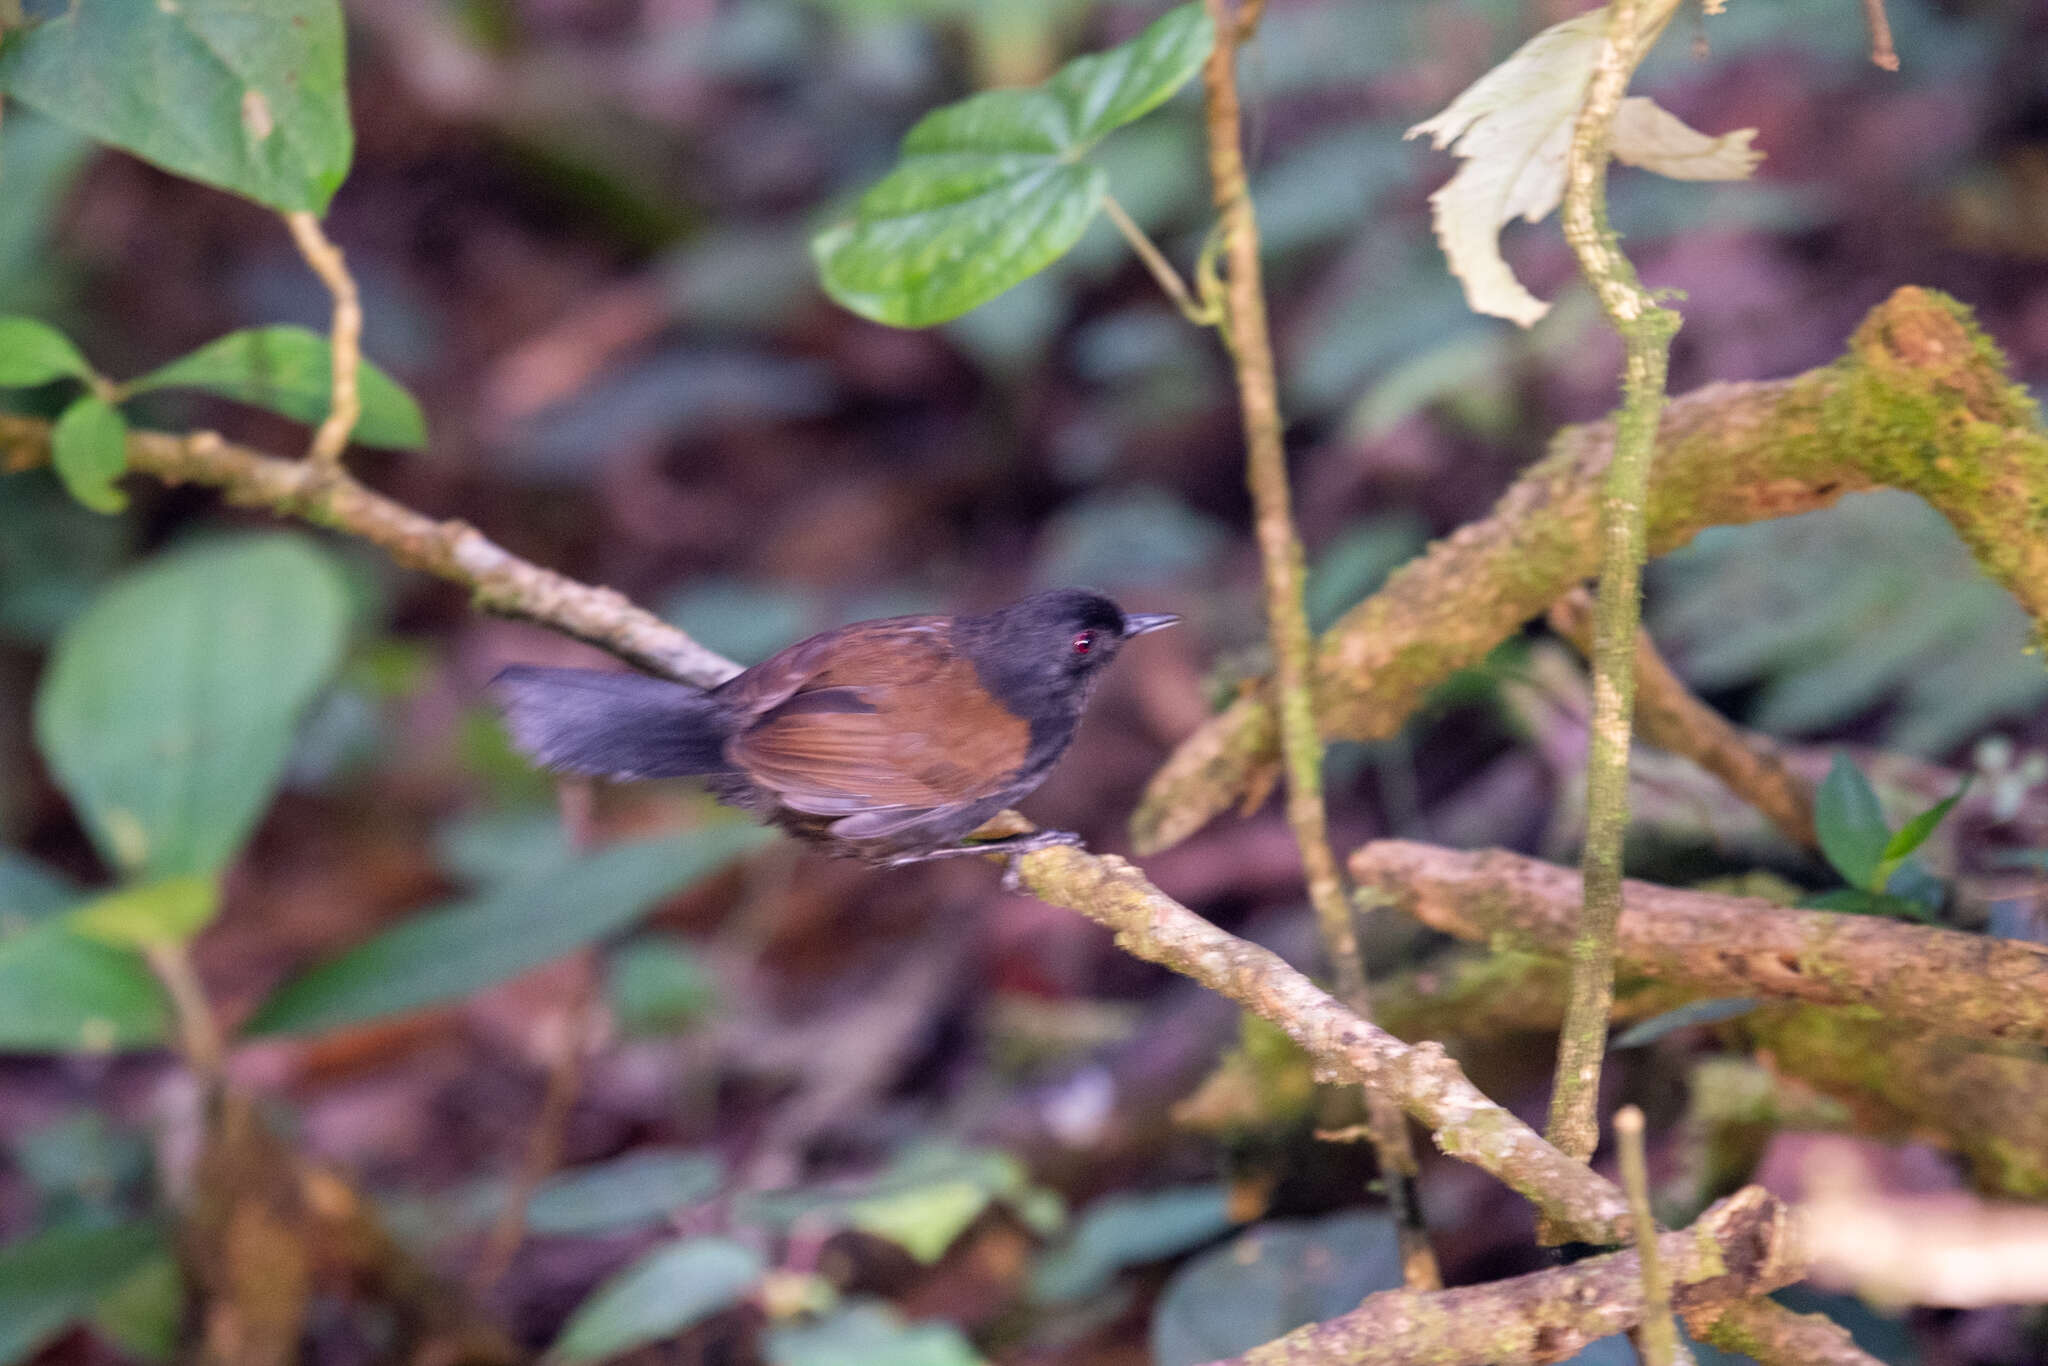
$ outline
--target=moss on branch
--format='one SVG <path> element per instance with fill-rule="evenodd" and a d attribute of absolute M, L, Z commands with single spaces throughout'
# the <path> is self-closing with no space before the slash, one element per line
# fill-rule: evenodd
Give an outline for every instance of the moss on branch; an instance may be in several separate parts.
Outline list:
<path fill-rule="evenodd" d="M 1711 385 L 1671 401 L 1662 417 L 1647 510 L 1649 553 L 1668 553 L 1710 526 L 1766 520 L 1821 508 L 1848 492 L 1888 486 L 1920 494 L 1950 520 L 1988 575 L 2012 592 L 2048 634 L 2048 441 L 2031 398 L 2008 378 L 2003 358 L 1958 302 L 1932 291 L 1905 287 L 1867 315 L 1842 358 L 1828 366 L 1779 381 Z M 1325 632 L 1318 653 L 1316 715 L 1326 737 L 1368 739 L 1394 734 L 1433 687 L 1487 653 L 1597 567 L 1600 484 L 1613 449 L 1614 423 L 1607 421 L 1566 428 L 1485 517 L 1438 542 Z M 1134 843 L 1142 853 L 1170 846 L 1272 779 L 1279 751 L 1268 691 L 1258 688 L 1186 739 L 1154 779 L 1132 821 Z"/>

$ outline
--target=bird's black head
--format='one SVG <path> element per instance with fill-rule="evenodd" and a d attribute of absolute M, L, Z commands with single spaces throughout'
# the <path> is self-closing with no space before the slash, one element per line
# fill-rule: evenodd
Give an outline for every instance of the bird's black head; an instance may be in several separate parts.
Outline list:
<path fill-rule="evenodd" d="M 1110 599 L 1087 590 L 1063 589 L 1041 593 L 978 617 L 961 618 L 955 633 L 985 686 L 1010 710 L 1037 725 L 1057 719 L 1071 722 L 1084 704 L 1095 680 L 1128 639 L 1178 622 L 1173 614 L 1126 614 Z"/>

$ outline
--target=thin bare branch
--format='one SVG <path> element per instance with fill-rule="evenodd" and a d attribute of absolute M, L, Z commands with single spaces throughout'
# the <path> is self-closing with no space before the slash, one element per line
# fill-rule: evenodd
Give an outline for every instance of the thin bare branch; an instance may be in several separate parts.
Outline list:
<path fill-rule="evenodd" d="M 1104 211 L 1162 290 L 1189 321 L 1204 327 L 1216 325 L 1220 320 L 1218 312 L 1210 303 L 1198 303 L 1177 271 L 1159 248 L 1113 196 L 1105 193 L 1103 199 Z"/>
<path fill-rule="evenodd" d="M 1655 1236 L 1644 1144 L 1644 1118 L 1640 1109 L 1630 1104 L 1617 1111 L 1613 1120 L 1619 1154 L 1619 1166 L 1635 1223 L 1643 1309 L 1636 1331 L 1644 1366 L 1670 1366 L 1678 1352 L 1676 1328 L 1671 1317 L 1671 1286 L 1663 1261 L 1660 1237 Z"/>
<path fill-rule="evenodd" d="M 1895 72 L 1900 69 L 1900 60 L 1894 46 L 1893 37 L 1884 0 L 1862 0 L 1865 17 L 1871 40 L 1870 60 L 1879 68 Z"/>
<path fill-rule="evenodd" d="M 308 460 L 319 468 L 338 471 L 342 454 L 361 416 L 359 385 L 361 331 L 363 318 L 357 285 L 347 268 L 342 251 L 327 238 L 316 215 L 301 210 L 283 215 L 301 255 L 327 288 L 333 300 L 330 340 L 332 374 L 329 412 L 316 431 L 307 453 Z"/>

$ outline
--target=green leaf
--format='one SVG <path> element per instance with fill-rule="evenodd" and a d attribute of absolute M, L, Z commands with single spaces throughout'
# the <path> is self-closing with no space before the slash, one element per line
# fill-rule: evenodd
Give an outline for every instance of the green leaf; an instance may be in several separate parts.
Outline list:
<path fill-rule="evenodd" d="M 660 1221 L 682 1207 L 699 1202 L 715 1192 L 723 1179 L 722 1165 L 715 1157 L 695 1152 L 639 1150 L 609 1161 L 567 1170 L 547 1180 L 534 1193 L 527 1210 L 526 1225 L 535 1234 L 557 1236 L 599 1233 Z"/>
<path fill-rule="evenodd" d="M 178 174 L 226 189 L 277 209 L 323 212 L 347 172 L 353 147 L 344 83 L 343 25 L 337 0 L 127 0 L 83 0 L 0 44 L 0 91 L 48 116 Z"/>
<path fill-rule="evenodd" d="M 1719 1022 L 1746 1014 L 1757 1008 L 1758 1000 L 1748 997 L 1701 999 L 1635 1023 L 1611 1041 L 1610 1050 L 1640 1047 L 1684 1027 Z"/>
<path fill-rule="evenodd" d="M 1883 885 L 1876 880 L 1880 862 L 1892 836 L 1875 793 L 1866 778 L 1842 752 L 1836 752 L 1829 773 L 1816 794 L 1815 815 L 1816 830 L 1823 851 L 1831 865 L 1853 887 L 1881 893 Z"/>
<path fill-rule="evenodd" d="M 117 948 L 139 949 L 188 941 L 210 922 L 218 910 L 220 896 L 219 879 L 215 874 L 194 874 L 171 877 L 107 893 L 74 910 L 66 919 L 70 930 L 85 938 Z"/>
<path fill-rule="evenodd" d="M 1161 1296 L 1152 1323 L 1153 1366 L 1187 1366 L 1236 1356 L 1308 1322 L 1331 1318 L 1352 1308 L 1368 1293 L 1402 1286 L 1401 1264 L 1392 1223 L 1386 1214 L 1352 1212 L 1309 1221 L 1270 1222 L 1254 1226 L 1223 1246 L 1204 1253 L 1175 1272 Z"/>
<path fill-rule="evenodd" d="M 286 761 L 299 718 L 338 665 L 348 632 L 346 587 L 329 560 L 302 537 L 275 534 L 224 539 L 166 554 L 112 584 L 60 638 L 35 700 L 36 735 L 42 751 L 107 861 L 135 880 L 216 872 L 232 858 L 267 805 Z"/>
<path fill-rule="evenodd" d="M 98 1302 L 91 1315 L 93 1329 L 132 1355 L 151 1363 L 169 1363 L 175 1360 L 182 1333 L 187 1290 L 177 1259 L 167 1250 L 145 1262 Z"/>
<path fill-rule="evenodd" d="M 758 827 L 734 823 L 622 844 L 529 879 L 501 883 L 472 898 L 427 911 L 287 983 L 259 1009 L 248 1030 L 257 1034 L 302 1033 L 347 1025 L 449 1001 L 506 980 L 627 927 L 668 894 L 712 872 L 769 837 Z"/>
<path fill-rule="evenodd" d="M 49 921 L 0 940 L 0 1052 L 91 1051 L 155 1045 L 165 1038 L 168 1020 L 162 992 L 137 956 L 76 936 L 60 921 Z"/>
<path fill-rule="evenodd" d="M 718 1001 L 718 981 L 701 956 L 680 940 L 665 936 L 639 939 L 621 946 L 610 956 L 608 994 L 610 1007 L 621 1033 L 631 1037 L 678 1032 L 706 1014 Z"/>
<path fill-rule="evenodd" d="M 1126 1268 L 1171 1257 L 1207 1242 L 1232 1226 L 1227 1189 L 1220 1185 L 1210 1184 L 1104 1199 L 1089 1208 L 1066 1243 L 1050 1251 L 1038 1265 L 1031 1279 L 1031 1297 L 1041 1302 L 1069 1302 L 1090 1297 L 1108 1286 L 1116 1274 Z"/>
<path fill-rule="evenodd" d="M 328 416 L 332 386 L 332 353 L 329 338 L 301 326 L 278 325 L 231 332 L 132 382 L 131 389 L 137 393 L 166 388 L 194 388 L 264 408 L 309 425 L 317 425 Z M 362 412 L 352 439 L 369 446 L 421 449 L 427 443 L 424 417 L 410 393 L 366 358 L 360 364 L 358 386 Z"/>
<path fill-rule="evenodd" d="M 0 1364 L 22 1361 L 75 1320 L 88 1314 L 98 1300 L 117 1289 L 142 1266 L 167 1251 L 163 1231 L 152 1221 L 142 1221 L 117 1226 L 55 1229 L 0 1248 Z"/>
<path fill-rule="evenodd" d="M 130 519 L 102 516 L 82 506 L 65 489 L 54 471 L 43 469 L 5 476 L 4 492 L 0 492 L 0 637 L 46 647 L 88 605 L 101 586 L 129 564 Z"/>
<path fill-rule="evenodd" d="M 883 1303 L 861 1302 L 848 1305 L 810 1324 L 776 1326 L 766 1337 L 765 1354 L 770 1366 L 984 1366 L 984 1360 L 957 1327 L 940 1321 L 908 1323 L 893 1308 Z"/>
<path fill-rule="evenodd" d="M 758 1251 L 725 1237 L 688 1238 L 661 1245 L 601 1285 L 571 1316 L 549 1353 L 551 1359 L 567 1363 L 595 1361 L 674 1336 L 745 1297 L 767 1269 Z"/>
<path fill-rule="evenodd" d="M 1042 86 L 1025 90 L 992 90 L 930 113 L 905 135 L 898 167 L 860 198 L 852 222 L 831 227 L 814 238 L 811 248 L 827 292 L 845 307 L 870 319 L 900 327 L 924 327 L 957 317 L 1044 268 L 1077 242 L 1100 208 L 1107 176 L 1079 160 L 1100 138 L 1158 106 L 1195 74 L 1213 43 L 1213 24 L 1199 4 L 1173 9 L 1117 49 L 1071 61 Z"/>
<path fill-rule="evenodd" d="M 72 402 L 53 425 L 50 436 L 52 465 L 69 492 L 81 504 L 99 513 L 114 514 L 126 509 L 128 497 L 113 483 L 126 472 L 127 424 L 118 409 L 95 395 L 85 395 Z"/>
<path fill-rule="evenodd" d="M 61 378 L 88 379 L 93 373 L 91 366 L 74 345 L 58 330 L 33 318 L 18 316 L 0 317 L 0 387 L 27 387 L 40 385 Z"/>
<path fill-rule="evenodd" d="M 1927 840 L 1967 792 L 1974 775 L 1965 776 L 1954 793 L 1910 819 L 1891 837 L 1882 850 L 1882 868 L 1887 876 Z"/>
<path fill-rule="evenodd" d="M 68 908 L 80 899 L 80 893 L 66 878 L 16 850 L 0 848 L 0 940 L 27 928 L 57 912 Z"/>

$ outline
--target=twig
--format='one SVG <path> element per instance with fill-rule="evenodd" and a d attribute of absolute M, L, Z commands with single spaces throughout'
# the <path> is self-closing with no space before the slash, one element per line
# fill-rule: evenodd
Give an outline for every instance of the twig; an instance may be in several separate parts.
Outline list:
<path fill-rule="evenodd" d="M 1694 761 L 1768 818 L 1789 839 L 1807 848 L 1817 847 L 1811 787 L 1787 768 L 1776 744 L 1767 737 L 1736 726 L 1695 696 L 1664 660 L 1647 631 L 1638 631 L 1634 655 L 1636 687 L 1633 715 L 1641 740 Z M 1594 601 L 1582 587 L 1557 600 L 1548 613 L 1549 624 L 1583 653 L 1591 655 Z"/>
<path fill-rule="evenodd" d="M 1617 1111 L 1613 1118 L 1624 1190 L 1628 1195 L 1637 1232 L 1635 1245 L 1639 1252 L 1639 1272 L 1643 1303 L 1642 1317 L 1636 1326 L 1644 1366 L 1671 1366 L 1678 1349 L 1676 1330 L 1672 1319 L 1671 1285 L 1663 1264 L 1661 1239 L 1655 1235 L 1656 1223 L 1652 1214 L 1644 1142 L 1644 1116 L 1639 1108 L 1628 1104 Z"/>
<path fill-rule="evenodd" d="M 1296 1331 L 1230 1361 L 1229 1366 L 1409 1366 L 1420 1361 L 1437 1366 L 1492 1366 L 1559 1361 L 1598 1339 L 1647 1323 L 1656 1307 L 1645 1304 L 1643 1255 L 1634 1249 L 1582 1260 L 1570 1266 L 1431 1294 L 1398 1289 L 1369 1296 L 1356 1310 Z M 1798 1279 L 1802 1265 L 1797 1226 L 1782 1203 L 1753 1186 L 1711 1207 L 1692 1228 L 1648 1240 L 1641 1246 L 1670 1268 L 1669 1283 L 1678 1305 L 1725 1305 L 1735 1297 L 1764 1293 Z M 1671 1329 L 1668 1301 L 1662 1322 Z"/>
<path fill-rule="evenodd" d="M 1236 11 L 1223 0 L 1206 0 L 1218 36 L 1204 65 L 1208 156 L 1213 198 L 1224 237 L 1227 303 L 1221 324 L 1234 363 L 1247 451 L 1247 474 L 1263 571 L 1266 613 L 1279 701 L 1280 739 L 1287 775 L 1286 808 L 1339 996 L 1362 1020 L 1370 1020 L 1370 1000 L 1351 905 L 1328 835 L 1322 780 L 1323 744 L 1312 708 L 1313 639 L 1304 604 L 1305 556 L 1293 521 L 1276 374 L 1261 277 L 1258 228 L 1243 161 L 1240 105 L 1235 72 L 1238 44 L 1256 22 L 1257 9 Z M 1390 1099 L 1369 1088 L 1366 1100 L 1383 1179 L 1399 1232 L 1408 1285 L 1418 1290 L 1442 1286 L 1415 1194 L 1416 1159 L 1405 1123 Z"/>
<path fill-rule="evenodd" d="M 134 429 L 127 446 L 129 468 L 174 484 L 190 482 L 219 488 L 230 503 L 258 507 L 363 539 L 386 550 L 398 563 L 467 586 L 479 610 L 532 621 L 592 645 L 651 672 L 709 687 L 737 673 L 738 667 L 614 591 L 586 585 L 512 555 L 461 520 L 434 521 L 363 486 L 342 469 L 327 474 L 306 462 L 281 459 L 228 443 L 209 431 L 185 436 Z M 28 469 L 49 460 L 49 422 L 0 414 L 0 469 Z"/>
<path fill-rule="evenodd" d="M 1884 0 L 1862 0 L 1864 12 L 1871 39 L 1870 60 L 1879 68 L 1894 72 L 1900 70 L 1900 60 L 1895 48 Z"/>
<path fill-rule="evenodd" d="M 1621 903 L 1622 848 L 1628 817 L 1628 765 L 1634 697 L 1634 643 L 1639 624 L 1641 568 L 1647 553 L 1645 501 L 1665 387 L 1670 339 L 1680 325 L 1677 313 L 1659 307 L 1641 286 L 1606 222 L 1605 185 L 1613 121 L 1634 70 L 1676 7 L 1676 0 L 1611 0 L 1604 39 L 1568 151 L 1562 219 L 1564 234 L 1611 324 L 1624 340 L 1623 407 L 1617 417 L 1615 447 L 1602 487 L 1600 583 L 1592 658 L 1594 702 L 1586 787 L 1587 827 L 1583 853 L 1584 900 L 1571 950 L 1571 989 L 1560 1037 L 1546 1133 L 1565 1152 L 1589 1158 L 1597 1145 L 1599 1080 L 1613 995 L 1613 940 Z"/>
<path fill-rule="evenodd" d="M 1986 574 L 2015 594 L 2048 644 L 2048 545 L 2031 510 L 2048 505 L 2048 442 L 2029 394 L 2008 379 L 1998 352 L 1960 305 L 1938 294 L 1908 287 L 1871 311 L 1836 363 L 1784 381 L 1711 385 L 1670 404 L 1659 434 L 1648 516 L 1648 549 L 1659 554 L 1687 542 L 1708 526 L 1787 516 L 1825 506 L 1844 493 L 1887 485 L 1919 494 L 1949 518 Z M 1611 458 L 1616 426 L 1602 422 L 1566 428 L 1485 517 L 1437 543 L 1324 633 L 1317 664 L 1316 717 L 1328 738 L 1373 739 L 1396 733 L 1435 685 L 1484 655 L 1598 568 L 1599 481 Z M 1155 777 L 1131 823 L 1138 852 L 1154 852 L 1185 838 L 1277 772 L 1278 741 L 1268 690 L 1258 689 L 1187 738 Z"/>
<path fill-rule="evenodd" d="M 1217 311 L 1210 302 L 1197 303 L 1173 265 L 1145 232 L 1128 214 L 1114 197 L 1105 192 L 1103 200 L 1104 211 L 1160 287 L 1188 320 L 1199 326 L 1215 326 L 1221 321 Z"/>
<path fill-rule="evenodd" d="M 1994 1040 L 2048 1044 L 2048 949 L 2020 941 L 1856 915 L 1782 908 L 1771 903 L 1627 881 L 1616 936 L 1617 964 L 1628 972 L 1678 984 L 1706 996 L 1755 995 L 1822 1005 L 1865 1007 L 1893 1021 L 1938 1033 Z M 1374 841 L 1352 854 L 1349 869 L 1364 889 L 1435 929 L 1475 942 L 1563 956 L 1572 942 L 1572 915 L 1582 896 L 1579 876 L 1571 869 L 1503 851 L 1465 852 L 1409 841 Z"/>
<path fill-rule="evenodd" d="M 506 1273 L 526 1236 L 526 1219 L 531 1202 L 540 1185 L 560 1166 L 566 1130 L 581 1083 L 583 1060 L 596 1032 L 599 974 L 590 954 L 585 951 L 572 966 L 577 975 L 558 1008 L 540 1023 L 541 1043 L 546 1059 L 546 1082 L 541 1104 L 534 1120 L 523 1159 L 479 1254 L 471 1284 L 477 1296 L 485 1296 Z"/>
<path fill-rule="evenodd" d="M 316 430 L 306 456 L 316 467 L 337 472 L 343 452 L 361 416 L 359 381 L 362 312 L 357 284 L 347 269 L 341 250 L 326 237 L 317 217 L 308 211 L 296 211 L 283 215 L 296 245 L 307 263 L 326 286 L 333 299 L 330 341 L 332 372 L 329 413 Z"/>
<path fill-rule="evenodd" d="M 218 1023 L 193 963 L 189 945 L 181 941 L 150 944 L 144 950 L 144 957 L 171 1002 L 181 1054 L 209 1098 L 217 1094 L 224 1077 L 224 1047 Z"/>

